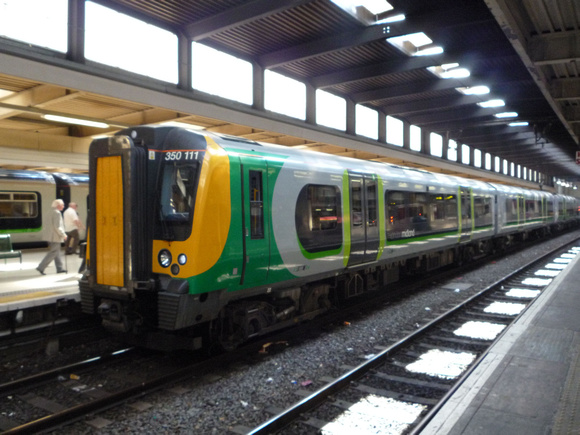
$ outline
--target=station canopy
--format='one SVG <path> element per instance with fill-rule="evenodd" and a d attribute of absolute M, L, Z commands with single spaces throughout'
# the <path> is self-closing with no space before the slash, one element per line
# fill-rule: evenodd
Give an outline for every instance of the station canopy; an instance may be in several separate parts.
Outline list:
<path fill-rule="evenodd" d="M 400 0 L 357 2 L 342 0 L 207 0 L 185 1 L 99 0 L 91 2 L 177 35 L 179 50 L 175 84 L 136 74 L 85 58 L 84 12 L 89 2 L 68 0 L 68 46 L 60 53 L 20 41 L 9 35 L 0 37 L 0 135 L 27 144 L 34 133 L 69 144 L 47 150 L 82 152 L 95 134 L 112 133 L 126 126 L 174 121 L 262 141 L 458 174 L 463 173 L 461 162 L 450 162 L 448 147 L 454 143 L 454 153 L 470 153 L 467 161 L 474 159 L 474 150 L 481 154 L 480 168 L 467 175 L 485 180 L 485 158 L 491 159 L 490 174 L 502 176 L 516 168 L 544 175 L 528 181 L 538 182 L 554 178 L 573 182 L 580 179 L 580 167 L 576 162 L 580 129 L 580 81 L 577 63 L 580 58 L 580 3 L 568 0 Z M 248 62 L 254 69 L 252 84 L 260 90 L 265 72 L 273 72 L 305 84 L 306 104 L 304 119 L 296 119 L 265 109 L 263 92 L 253 89 L 250 104 L 229 101 L 194 89 L 191 78 L 197 68 L 213 68 L 212 64 L 196 65 L 191 43 L 198 43 Z M 159 98 L 159 106 L 140 97 L 130 98 L 136 91 L 99 92 L 97 84 L 63 83 L 47 73 L 44 79 L 30 71 L 17 75 L 6 60 L 20 59 L 52 68 L 68 69 L 85 77 L 134 86 L 172 99 Z M 390 144 L 384 119 L 403 121 L 404 129 L 421 128 L 422 137 L 440 137 L 444 148 L 439 160 L 428 153 L 411 151 L 408 144 Z M 320 90 L 345 100 L 347 111 L 344 131 L 317 125 L 312 101 Z M 361 137 L 354 129 L 355 107 L 371 110 L 379 118 L 377 138 Z M 64 120 L 47 115 L 69 115 L 107 125 L 71 126 Z M 0 158 L 0 167 L 31 167 L 35 165 Z M 226 112 L 205 112 L 193 103 L 227 108 Z M 123 37 L 123 30 L 102 22 L 103 30 Z M 191 111 L 184 102 L 170 108 L 173 101 L 190 100 Z M 11 146 L 1 139 L 0 147 Z"/>

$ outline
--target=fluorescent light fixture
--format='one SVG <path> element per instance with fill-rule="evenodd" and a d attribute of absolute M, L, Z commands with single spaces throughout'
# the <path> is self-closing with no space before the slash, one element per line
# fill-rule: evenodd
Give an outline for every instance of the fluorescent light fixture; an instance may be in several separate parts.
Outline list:
<path fill-rule="evenodd" d="M 404 14 L 400 13 L 398 14 L 394 14 L 378 20 L 373 24 L 386 24 L 396 22 L 403 21 L 407 18 Z"/>
<path fill-rule="evenodd" d="M 500 107 L 505 106 L 505 101 L 500 99 L 492 99 L 494 100 L 490 100 L 483 102 L 477 103 L 480 107 L 485 108 L 489 108 Z"/>
<path fill-rule="evenodd" d="M 432 40 L 424 32 L 419 32 L 415 33 L 409 34 L 386 39 L 389 43 L 410 56 L 420 56 L 433 55 L 443 53 L 443 48 L 434 44 Z"/>
<path fill-rule="evenodd" d="M 0 88 L 0 99 L 11 95 L 15 93 L 11 91 L 10 91 Z"/>
<path fill-rule="evenodd" d="M 426 69 L 438 77 L 442 79 L 454 79 L 465 78 L 470 76 L 470 71 L 465 68 L 460 67 L 458 63 L 452 63 L 448 64 L 444 64 L 439 66 L 429 67 Z"/>
<path fill-rule="evenodd" d="M 441 74 L 441 78 L 447 79 L 452 78 L 465 78 L 470 76 L 470 71 L 465 68 L 454 68 L 447 71 L 445 71 Z"/>
<path fill-rule="evenodd" d="M 442 47 L 431 44 L 430 45 L 422 47 L 418 47 L 416 53 L 415 51 L 414 56 L 427 56 L 441 54 L 445 51 Z"/>
<path fill-rule="evenodd" d="M 178 127 L 189 129 L 198 130 L 204 130 L 207 128 L 202 126 L 194 124 L 190 124 L 185 122 L 173 121 L 168 121 L 164 122 L 161 122 L 159 125 L 165 126 Z"/>
<path fill-rule="evenodd" d="M 109 126 L 108 124 L 101 122 L 93 121 L 82 119 L 62 116 L 47 114 L 41 116 L 48 120 L 52 121 L 65 123 L 85 126 L 99 128 L 108 128 Z"/>
<path fill-rule="evenodd" d="M 360 21 L 367 25 L 375 24 L 379 24 L 398 21 L 405 19 L 405 15 L 393 11 L 393 6 L 385 0 L 330 0 L 346 12 Z"/>
<path fill-rule="evenodd" d="M 485 86 L 475 86 L 473 87 L 461 87 L 455 88 L 457 91 L 465 95 L 481 95 L 487 94 L 491 93 L 489 87 Z"/>
<path fill-rule="evenodd" d="M 522 122 L 512 122 L 508 124 L 508 126 L 513 127 L 528 126 L 529 124 L 529 123 L 525 121 L 520 121 Z"/>
<path fill-rule="evenodd" d="M 361 6 L 365 8 L 370 12 L 375 15 L 379 14 L 384 13 L 393 9 L 393 6 L 388 3 L 387 1 L 383 0 L 361 0 L 352 2 L 357 6 Z"/>
<path fill-rule="evenodd" d="M 495 117 L 500 118 L 510 118 L 517 117 L 519 113 L 515 112 L 502 112 L 494 115 Z"/>

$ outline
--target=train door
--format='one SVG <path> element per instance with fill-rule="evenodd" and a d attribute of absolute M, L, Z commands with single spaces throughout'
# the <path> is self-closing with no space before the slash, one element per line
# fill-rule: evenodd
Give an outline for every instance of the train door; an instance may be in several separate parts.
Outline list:
<path fill-rule="evenodd" d="M 243 238 L 243 259 L 241 284 L 249 284 L 263 282 L 267 279 L 270 257 L 269 230 L 269 217 L 267 201 L 268 182 L 267 175 L 267 161 L 261 158 L 249 157 L 240 157 L 242 176 L 242 222 L 244 231 Z"/>
<path fill-rule="evenodd" d="M 473 228 L 472 211 L 472 189 L 465 187 L 460 187 L 460 203 L 459 205 L 461 214 L 460 241 L 470 240 Z"/>
<path fill-rule="evenodd" d="M 378 185 L 376 176 L 372 175 L 354 174 L 349 174 L 350 212 L 350 225 L 351 245 L 348 266 L 359 264 L 376 260 L 380 241 L 378 211 Z"/>
<path fill-rule="evenodd" d="M 526 215 L 525 200 L 524 195 L 520 194 L 519 196 L 518 194 L 518 224 L 522 225 L 525 223 L 526 219 Z"/>
<path fill-rule="evenodd" d="M 548 200 L 545 195 L 542 195 L 541 200 L 541 208 L 542 222 L 547 224 L 549 216 L 548 205 Z"/>
<path fill-rule="evenodd" d="M 70 186 L 67 180 L 60 176 L 53 174 L 55 180 L 56 186 L 56 199 L 62 199 L 65 205 L 66 209 L 71 200 L 71 191 Z"/>

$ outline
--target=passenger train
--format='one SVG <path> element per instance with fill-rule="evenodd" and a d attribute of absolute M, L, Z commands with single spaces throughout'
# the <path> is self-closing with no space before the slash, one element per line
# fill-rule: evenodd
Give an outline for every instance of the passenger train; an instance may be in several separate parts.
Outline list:
<path fill-rule="evenodd" d="M 199 348 L 205 343 L 217 343 L 229 350 L 250 338 L 313 317 L 349 298 L 366 292 L 382 290 L 402 275 L 427 271 L 485 255 L 526 237 L 545 235 L 557 229 L 579 224 L 578 200 L 573 197 L 445 175 L 383 163 L 357 160 L 250 141 L 239 138 L 178 128 L 144 126 L 121 131 L 117 136 L 93 140 L 89 151 L 90 195 L 88 268 L 79 283 L 84 312 L 101 315 L 103 324 L 136 344 L 154 348 Z"/>
<path fill-rule="evenodd" d="M 44 245 L 43 231 L 45 220 L 50 214 L 52 201 L 56 199 L 63 199 L 66 208 L 70 202 L 76 202 L 78 206 L 77 211 L 81 219 L 87 219 L 87 203 L 89 187 L 87 174 L 50 173 L 41 171 L 15 170 L 0 169 L 0 235 L 9 234 L 14 247 L 30 247 Z M 85 238 L 84 229 L 80 233 L 81 240 Z"/>

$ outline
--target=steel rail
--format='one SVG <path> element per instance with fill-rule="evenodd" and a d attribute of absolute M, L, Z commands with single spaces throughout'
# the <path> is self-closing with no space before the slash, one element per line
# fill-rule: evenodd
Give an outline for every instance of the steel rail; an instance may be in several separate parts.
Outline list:
<path fill-rule="evenodd" d="M 326 401 L 331 396 L 345 389 L 353 382 L 358 380 L 377 367 L 383 364 L 390 357 L 412 341 L 418 339 L 436 326 L 460 311 L 465 307 L 507 281 L 542 262 L 557 252 L 577 243 L 580 238 L 576 240 L 559 247 L 521 267 L 493 283 L 472 296 L 455 307 L 440 315 L 411 334 L 395 343 L 368 360 L 313 393 L 247 433 L 247 435 L 262 435 L 276 433 L 297 419 L 301 415 L 312 410 Z M 459 387 L 480 362 L 487 351 L 485 351 L 474 362 L 470 368 L 455 382 L 451 388 L 427 414 L 421 421 L 422 425 L 427 423 L 431 419 L 444 403 Z M 507 328 L 493 341 L 494 343 L 504 335 Z M 516 316 L 510 324 L 523 314 L 523 312 Z M 526 309 L 532 304 L 528 304 Z"/>

